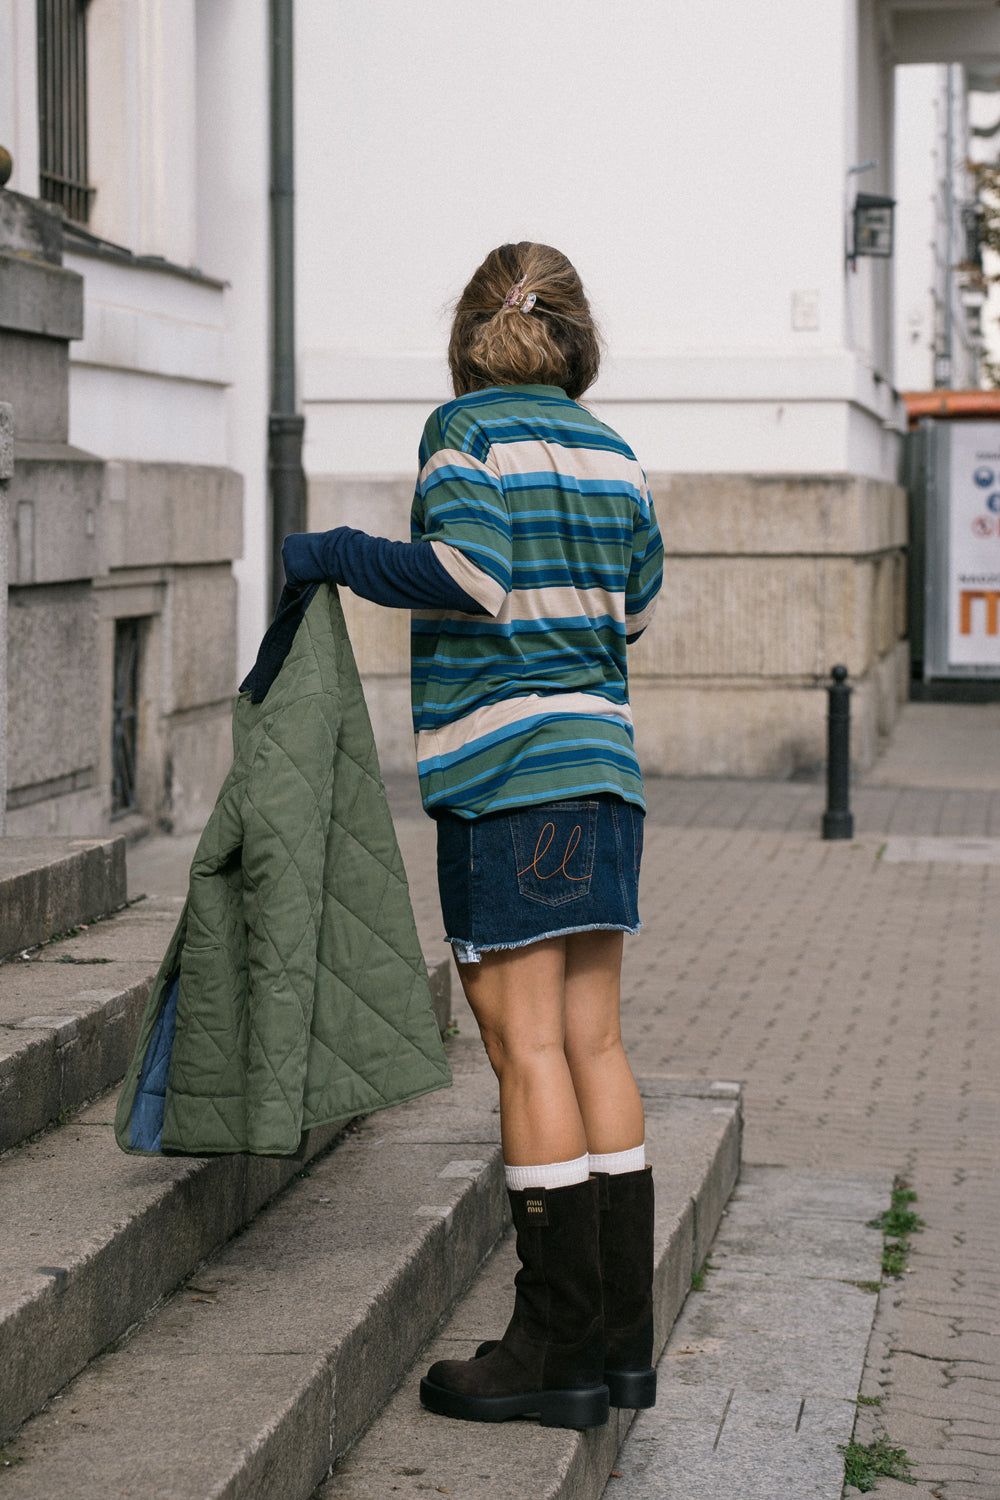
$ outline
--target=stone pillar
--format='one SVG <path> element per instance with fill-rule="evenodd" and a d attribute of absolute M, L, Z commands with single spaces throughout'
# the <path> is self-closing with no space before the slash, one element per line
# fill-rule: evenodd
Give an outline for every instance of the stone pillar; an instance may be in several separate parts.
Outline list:
<path fill-rule="evenodd" d="M 5 833 L 7 782 L 6 768 L 7 718 L 7 624 L 8 544 L 7 489 L 13 473 L 13 413 L 10 404 L 0 403 L 0 837 Z"/>

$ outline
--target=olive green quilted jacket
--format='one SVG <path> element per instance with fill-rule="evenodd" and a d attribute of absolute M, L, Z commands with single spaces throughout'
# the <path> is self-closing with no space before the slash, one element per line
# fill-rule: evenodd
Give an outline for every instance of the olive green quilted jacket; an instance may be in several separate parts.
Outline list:
<path fill-rule="evenodd" d="M 152 990 L 116 1116 L 116 1138 L 124 1151 L 206 1155 L 219 1153 L 294 1154 L 308 1128 L 386 1107 L 448 1084 L 450 1074 L 433 1014 L 404 871 L 380 775 L 368 714 L 335 588 L 321 584 L 302 612 L 281 665 L 260 703 L 242 690 L 234 713 L 234 761 L 194 856 L 187 901 Z"/>

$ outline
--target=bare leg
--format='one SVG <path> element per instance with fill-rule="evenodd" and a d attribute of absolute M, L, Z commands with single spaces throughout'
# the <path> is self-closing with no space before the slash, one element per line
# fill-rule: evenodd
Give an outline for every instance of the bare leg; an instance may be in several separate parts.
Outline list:
<path fill-rule="evenodd" d="M 573 1160 L 588 1152 L 588 1142 L 565 1050 L 565 1001 L 566 938 L 553 938 L 522 948 L 485 952 L 479 964 L 458 964 L 459 974 L 500 1087 L 501 1134 L 504 1159 L 508 1165 L 533 1165 Z"/>
<path fill-rule="evenodd" d="M 641 1145 L 644 1138 L 644 1117 L 641 1099 L 622 1044 L 620 1025 L 620 983 L 623 942 L 622 932 L 597 931 L 572 934 L 566 938 L 565 983 L 565 1051 L 577 1101 L 585 1127 L 588 1150 L 593 1153 L 614 1153 Z"/>

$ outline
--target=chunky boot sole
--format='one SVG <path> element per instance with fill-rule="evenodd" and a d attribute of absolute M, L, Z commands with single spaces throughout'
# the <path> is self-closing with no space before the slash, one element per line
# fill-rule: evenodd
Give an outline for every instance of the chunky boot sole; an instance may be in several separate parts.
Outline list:
<path fill-rule="evenodd" d="M 609 1417 L 609 1394 L 607 1385 L 577 1389 L 557 1389 L 493 1396 L 475 1396 L 463 1394 L 437 1384 L 424 1377 L 420 1384 L 420 1399 L 423 1405 L 437 1414 L 467 1421 L 499 1422 L 526 1415 L 538 1415 L 542 1426 L 581 1429 L 605 1425 Z"/>
<path fill-rule="evenodd" d="M 651 1367 L 639 1370 L 621 1370 L 605 1369 L 603 1375 L 608 1388 L 610 1406 L 625 1409 L 648 1409 L 656 1406 L 657 1370 Z M 485 1356 L 497 1347 L 499 1340 L 489 1340 L 480 1344 L 475 1353 L 476 1359 Z"/>
<path fill-rule="evenodd" d="M 606 1369 L 603 1374 L 609 1390 L 609 1402 L 612 1407 L 628 1409 L 649 1409 L 656 1405 L 657 1373 L 655 1367 L 643 1370 L 616 1370 Z"/>

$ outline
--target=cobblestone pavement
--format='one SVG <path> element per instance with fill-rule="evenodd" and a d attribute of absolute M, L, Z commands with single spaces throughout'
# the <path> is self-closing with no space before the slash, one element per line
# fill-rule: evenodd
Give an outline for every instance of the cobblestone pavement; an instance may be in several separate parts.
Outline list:
<path fill-rule="evenodd" d="M 927 1229 L 912 1239 L 911 1273 L 883 1291 L 864 1389 L 882 1405 L 863 1414 L 869 1432 L 879 1423 L 912 1460 L 918 1488 L 883 1480 L 878 1493 L 940 1496 L 955 1500 L 1000 1496 L 1000 1179 L 997 1162 L 1000 1092 L 997 978 L 1000 968 L 1000 844 L 992 852 L 998 864 L 886 862 L 884 833 L 995 835 L 996 798 L 975 792 L 863 797 L 862 833 L 852 842 L 824 843 L 815 836 L 823 800 L 798 788 L 722 786 L 693 809 L 698 787 L 664 782 L 653 786 L 644 864 L 646 928 L 628 951 L 624 1012 L 627 1043 L 643 1067 L 745 1081 L 747 1162 L 846 1169 L 888 1168 L 913 1184 Z"/>

